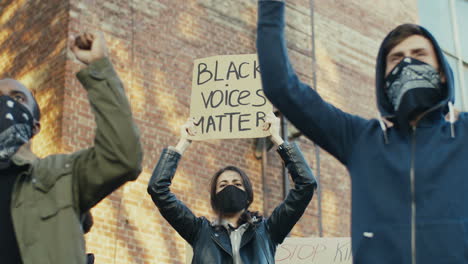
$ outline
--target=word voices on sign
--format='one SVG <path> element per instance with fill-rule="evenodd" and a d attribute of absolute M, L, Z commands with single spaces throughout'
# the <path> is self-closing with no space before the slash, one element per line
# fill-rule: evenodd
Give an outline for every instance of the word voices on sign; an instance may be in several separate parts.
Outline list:
<path fill-rule="evenodd" d="M 250 105 L 254 107 L 261 107 L 265 105 L 267 101 L 261 89 L 256 90 L 254 95 L 251 91 L 247 90 L 232 89 L 232 90 L 224 89 L 226 90 L 212 90 L 208 92 L 201 92 L 202 97 L 205 109 L 209 107 L 213 108 L 217 108 L 223 105 L 230 107 L 235 107 L 246 106 Z M 227 88 L 230 85 L 226 85 Z M 260 101 L 256 103 L 255 101 Z"/>

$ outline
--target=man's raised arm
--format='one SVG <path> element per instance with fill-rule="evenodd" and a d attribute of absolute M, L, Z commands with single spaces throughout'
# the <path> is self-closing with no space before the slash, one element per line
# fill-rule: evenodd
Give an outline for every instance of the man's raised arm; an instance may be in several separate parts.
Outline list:
<path fill-rule="evenodd" d="M 139 139 L 139 134 L 133 119 L 129 103 L 125 94 L 124 88 L 108 57 L 107 47 L 102 32 L 92 34 L 88 33 L 81 35 L 81 41 L 71 41 L 72 50 L 77 58 L 88 66 L 77 74 L 78 79 L 87 91 L 90 104 L 95 116 L 96 127 L 94 146 L 86 150 L 77 152 L 73 163 L 74 192 L 79 202 L 80 209 L 85 212 L 127 181 L 136 179 L 141 170 L 142 154 L 142 149 Z"/>
<path fill-rule="evenodd" d="M 300 130 L 308 137 L 345 164 L 354 142 L 366 123 L 364 119 L 346 113 L 323 101 L 317 92 L 299 80 L 289 61 L 284 35 L 285 21 L 285 2 L 276 0 L 260 0 L 258 14 L 257 48 L 264 92 L 270 101 Z"/>

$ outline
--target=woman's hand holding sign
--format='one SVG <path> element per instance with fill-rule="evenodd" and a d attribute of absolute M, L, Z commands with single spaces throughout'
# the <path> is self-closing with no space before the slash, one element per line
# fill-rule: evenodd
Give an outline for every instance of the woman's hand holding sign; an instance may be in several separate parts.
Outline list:
<path fill-rule="evenodd" d="M 188 147 L 192 141 L 189 137 L 193 137 L 197 135 L 197 127 L 195 123 L 195 118 L 190 118 L 180 127 L 180 139 L 178 143 L 174 148 L 178 153 L 183 154 Z M 281 121 L 272 111 L 265 117 L 265 121 L 263 125 L 263 131 L 269 131 L 271 135 L 271 139 L 277 146 L 281 145 L 284 141 L 280 134 L 280 127 Z"/>
<path fill-rule="evenodd" d="M 280 135 L 280 128 L 281 122 L 280 118 L 276 117 L 274 113 L 270 112 L 266 117 L 265 121 L 263 125 L 263 130 L 265 131 L 269 130 L 269 131 L 271 135 L 271 139 L 277 146 L 282 145 L 284 141 Z"/>
<path fill-rule="evenodd" d="M 178 153 L 183 154 L 189 145 L 190 145 L 191 141 L 189 138 L 191 136 L 195 136 L 197 133 L 195 123 L 194 124 L 195 120 L 194 118 L 189 118 L 181 127 L 180 132 L 181 134 L 180 139 L 178 143 L 175 148 Z"/>

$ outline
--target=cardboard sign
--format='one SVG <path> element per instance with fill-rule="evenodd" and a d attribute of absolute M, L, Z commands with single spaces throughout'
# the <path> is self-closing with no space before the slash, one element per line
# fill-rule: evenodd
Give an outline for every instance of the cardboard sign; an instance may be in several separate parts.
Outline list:
<path fill-rule="evenodd" d="M 190 116 L 194 118 L 197 126 L 197 135 L 190 138 L 196 140 L 238 138 L 249 138 L 269 136 L 269 132 L 261 130 L 266 114 L 272 111 L 272 106 L 266 98 L 262 90 L 259 66 L 256 53 L 247 55 L 229 55 L 209 57 L 195 60 L 193 74 Z"/>
<path fill-rule="evenodd" d="M 350 238 L 320 238 L 315 237 L 311 238 L 286 238 L 284 242 L 276 248 L 275 263 L 280 264 L 352 264 L 352 259 L 351 242 Z"/>
<path fill-rule="evenodd" d="M 320 238 L 316 237 L 306 238 L 294 238 L 288 237 L 282 244 L 277 247 L 275 258 L 275 263 L 278 264 L 352 264 L 351 240 L 349 237 L 345 238 Z M 186 263 L 190 264 L 193 256 L 193 251 L 190 245 L 186 243 Z"/>

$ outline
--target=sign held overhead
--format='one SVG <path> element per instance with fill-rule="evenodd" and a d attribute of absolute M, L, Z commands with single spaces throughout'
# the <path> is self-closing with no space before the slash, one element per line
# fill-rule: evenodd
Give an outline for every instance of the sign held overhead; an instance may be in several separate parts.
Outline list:
<path fill-rule="evenodd" d="M 260 71 L 256 53 L 246 55 L 227 55 L 204 58 L 195 60 L 193 74 L 190 116 L 194 118 L 197 129 L 197 135 L 190 138 L 194 140 L 263 137 L 269 136 L 269 131 L 263 131 L 262 127 L 266 114 L 272 111 L 272 106 L 263 93 L 260 76 Z"/>

